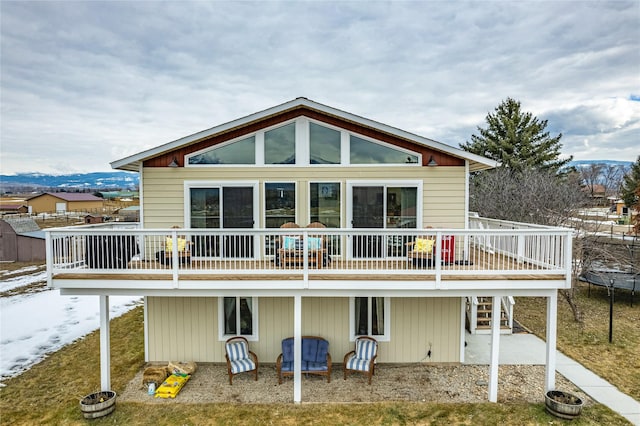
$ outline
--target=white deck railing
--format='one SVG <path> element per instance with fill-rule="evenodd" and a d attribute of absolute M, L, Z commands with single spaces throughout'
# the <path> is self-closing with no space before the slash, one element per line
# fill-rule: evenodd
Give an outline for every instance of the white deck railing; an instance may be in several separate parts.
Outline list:
<path fill-rule="evenodd" d="M 305 228 L 285 229 L 132 229 L 129 223 L 128 229 L 117 225 L 63 228 L 47 230 L 47 260 L 50 276 L 64 273 L 103 274 L 127 274 L 136 280 L 136 275 L 165 274 L 172 273 L 174 277 L 200 274 L 233 275 L 244 274 L 256 278 L 273 279 L 266 276 L 287 273 L 334 275 L 357 274 L 361 276 L 381 277 L 390 275 L 433 274 L 439 278 L 449 275 L 474 277 L 505 274 L 522 276 L 560 274 L 569 279 L 571 271 L 571 231 L 557 228 L 499 229 L 366 229 Z M 410 245 L 417 237 L 435 240 L 432 254 L 417 261 L 409 260 Z M 167 241 L 179 250 L 168 250 Z M 479 224 L 472 218 L 473 227 Z"/>

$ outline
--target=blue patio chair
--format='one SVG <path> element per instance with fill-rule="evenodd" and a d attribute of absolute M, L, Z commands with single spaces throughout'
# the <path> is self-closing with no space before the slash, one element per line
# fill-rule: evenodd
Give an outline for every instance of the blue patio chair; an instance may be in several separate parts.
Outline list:
<path fill-rule="evenodd" d="M 248 349 L 248 343 L 247 339 L 241 336 L 235 336 L 227 340 L 225 344 L 226 358 L 230 385 L 232 385 L 232 379 L 234 375 L 246 372 L 255 371 L 255 379 L 257 382 L 258 376 L 258 369 L 259 363 L 257 355 Z"/>
<path fill-rule="evenodd" d="M 375 365 L 377 354 L 378 343 L 374 338 L 366 336 L 361 336 L 356 338 L 356 345 L 354 350 L 347 353 L 344 358 L 344 380 L 346 380 L 348 374 L 352 372 L 359 372 L 368 376 L 368 382 L 370 386 L 372 377 L 375 372 Z"/>

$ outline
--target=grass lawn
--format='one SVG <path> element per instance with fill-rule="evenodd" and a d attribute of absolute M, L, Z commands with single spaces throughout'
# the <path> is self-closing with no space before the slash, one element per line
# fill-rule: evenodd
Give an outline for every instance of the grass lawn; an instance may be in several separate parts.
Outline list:
<path fill-rule="evenodd" d="M 510 424 L 515 425 L 569 424 L 574 425 L 627 425 L 626 420 L 601 405 L 593 405 L 585 408 L 580 418 L 572 421 L 563 421 L 546 413 L 543 404 L 492 404 L 394 403 L 356 404 L 284 404 L 272 405 L 208 404 L 153 406 L 130 403 L 118 403 L 115 412 L 103 418 L 89 421 L 83 419 L 78 404 L 80 397 L 99 390 L 99 333 L 95 332 L 53 354 L 21 375 L 6 382 L 6 387 L 0 389 L 0 425 L 15 425 L 52 424 L 59 425 L 90 424 L 95 425 L 117 424 L 124 425 L 151 424 L 166 425 L 240 424 L 257 425 L 267 424 L 290 425 L 304 424 L 323 425 L 349 424 L 354 425 L 389 424 L 480 425 Z M 111 327 L 112 389 L 120 393 L 144 363 L 143 346 L 143 309 L 137 308 L 122 316 L 114 319 Z"/>
<path fill-rule="evenodd" d="M 620 390 L 640 401 L 640 297 L 636 294 L 633 307 L 630 305 L 631 295 L 629 291 L 616 290 L 613 311 L 613 341 L 609 344 L 609 299 L 606 288 L 591 286 L 591 297 L 588 296 L 588 284 L 579 282 L 575 288 L 575 298 L 584 318 L 583 324 L 576 322 L 568 304 L 561 294 L 558 298 L 558 328 L 557 347 L 562 352 L 580 363 L 614 385 Z M 542 298 L 517 298 L 513 317 L 541 338 L 545 338 L 546 299 Z"/>

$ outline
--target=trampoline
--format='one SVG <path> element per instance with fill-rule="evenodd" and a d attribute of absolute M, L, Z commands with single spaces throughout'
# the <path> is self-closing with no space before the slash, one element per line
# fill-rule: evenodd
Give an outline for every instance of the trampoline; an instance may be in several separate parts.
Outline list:
<path fill-rule="evenodd" d="M 580 275 L 579 279 L 590 284 L 608 288 L 631 290 L 631 298 L 632 304 L 636 289 L 636 288 L 640 288 L 640 273 L 625 272 L 614 270 L 608 270 L 604 269 L 600 270 L 593 269 L 585 272 Z"/>

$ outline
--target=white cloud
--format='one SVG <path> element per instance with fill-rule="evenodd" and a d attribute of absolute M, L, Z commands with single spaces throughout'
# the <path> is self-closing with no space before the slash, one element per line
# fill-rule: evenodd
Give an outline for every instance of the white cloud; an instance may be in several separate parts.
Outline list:
<path fill-rule="evenodd" d="M 606 147 L 609 159 L 626 159 L 637 146 L 640 103 L 628 99 L 638 89 L 640 22 L 637 2 L 545 2 L 485 2 L 481 3 L 405 2 L 210 2 L 86 2 L 0 2 L 1 11 L 2 173 L 26 171 L 56 172 L 109 170 L 108 162 L 301 96 L 456 146 L 467 140 L 490 112 L 507 96 L 520 100 L 524 109 L 549 122 L 550 129 L 563 133 L 564 154 L 597 158 L 605 154 L 596 148 L 585 152 L 584 145 Z"/>

